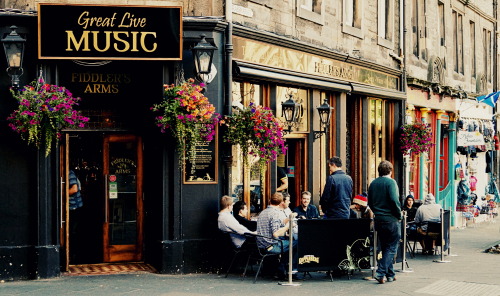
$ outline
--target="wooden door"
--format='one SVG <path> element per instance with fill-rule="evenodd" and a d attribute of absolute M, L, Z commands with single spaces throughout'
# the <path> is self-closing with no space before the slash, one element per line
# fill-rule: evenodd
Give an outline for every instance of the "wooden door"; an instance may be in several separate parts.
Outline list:
<path fill-rule="evenodd" d="M 143 229 L 143 206 L 142 185 L 143 181 L 142 160 L 142 141 L 140 137 L 133 135 L 109 135 L 104 137 L 103 154 L 103 173 L 105 180 L 103 238 L 103 262 L 142 261 Z"/>

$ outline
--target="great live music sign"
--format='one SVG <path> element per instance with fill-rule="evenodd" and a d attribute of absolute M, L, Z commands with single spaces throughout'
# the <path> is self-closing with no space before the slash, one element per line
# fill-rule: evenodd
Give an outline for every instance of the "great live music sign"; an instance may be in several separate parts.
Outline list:
<path fill-rule="evenodd" d="M 69 59 L 92 60 L 182 60 L 182 7 L 134 6 L 77 5 L 39 3 L 38 8 L 38 59 Z"/>

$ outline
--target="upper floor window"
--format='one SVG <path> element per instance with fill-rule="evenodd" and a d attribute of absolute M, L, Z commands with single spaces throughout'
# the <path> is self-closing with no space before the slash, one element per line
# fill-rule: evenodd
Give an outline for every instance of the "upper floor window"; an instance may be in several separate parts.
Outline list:
<path fill-rule="evenodd" d="M 441 46 L 445 46 L 446 44 L 446 28 L 445 23 L 446 25 L 445 18 L 445 8 L 444 3 L 439 2 L 438 4 L 439 24 L 439 35 L 440 37 L 439 42 Z"/>
<path fill-rule="evenodd" d="M 349 34 L 353 35 L 360 38 L 363 38 L 362 31 L 362 11 L 363 0 L 343 0 L 343 32 Z"/>
<path fill-rule="evenodd" d="M 297 16 L 322 25 L 324 24 L 324 7 L 323 0 L 297 0 L 297 6 L 296 10 L 297 12 Z"/>
<path fill-rule="evenodd" d="M 412 51 L 415 56 L 423 59 L 427 60 L 426 42 L 427 30 L 425 20 L 426 4 L 425 0 L 412 0 L 412 15 L 411 19 L 412 33 Z"/>
<path fill-rule="evenodd" d="M 378 43 L 383 46 L 390 48 L 394 47 L 392 43 L 393 39 L 394 8 L 394 4 L 393 0 L 378 0 Z"/>
<path fill-rule="evenodd" d="M 492 73 L 491 69 L 492 69 L 491 65 L 492 61 L 491 36 L 491 31 L 486 29 L 483 29 L 483 56 L 484 74 L 488 82 L 492 82 Z"/>
<path fill-rule="evenodd" d="M 454 10 L 453 9 L 452 13 L 453 23 L 453 41 L 454 49 L 453 53 L 454 57 L 453 61 L 454 63 L 454 71 L 462 74 L 464 73 L 463 56 L 463 15 Z"/>
<path fill-rule="evenodd" d="M 470 21 L 470 53 L 471 71 L 471 75 L 472 77 L 476 77 L 476 42 L 475 23 L 472 21 Z"/>

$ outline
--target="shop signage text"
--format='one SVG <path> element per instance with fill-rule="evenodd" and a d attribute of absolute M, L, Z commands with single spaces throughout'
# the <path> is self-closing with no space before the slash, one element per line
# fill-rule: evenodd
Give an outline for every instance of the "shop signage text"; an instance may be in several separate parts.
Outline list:
<path fill-rule="evenodd" d="M 399 78 L 395 76 L 364 67 L 333 59 L 326 58 L 316 55 L 300 51 L 236 36 L 233 38 L 234 48 L 234 59 L 242 61 L 299 72 L 325 77 L 365 84 L 392 90 L 398 90 Z"/>
<path fill-rule="evenodd" d="M 181 7 L 124 6 L 108 6 L 98 5 L 94 6 L 53 4 L 39 4 L 39 59 L 104 59 L 108 60 L 119 59 L 168 60 L 182 60 Z M 62 15 L 69 21 L 61 22 L 53 22 Z"/>
<path fill-rule="evenodd" d="M 485 145 L 484 138 L 482 134 L 477 131 L 473 132 L 463 131 L 459 131 L 457 137 L 457 145 L 460 146 L 468 146 Z"/>
<path fill-rule="evenodd" d="M 93 94 L 95 93 L 100 94 L 105 93 L 108 94 L 116 94 L 120 93 L 120 85 L 126 84 L 130 84 L 132 80 L 129 74 L 119 73 L 98 73 L 84 72 L 86 73 L 73 72 L 71 75 L 71 83 L 81 83 L 85 85 L 83 93 L 88 94 L 88 93 Z"/>

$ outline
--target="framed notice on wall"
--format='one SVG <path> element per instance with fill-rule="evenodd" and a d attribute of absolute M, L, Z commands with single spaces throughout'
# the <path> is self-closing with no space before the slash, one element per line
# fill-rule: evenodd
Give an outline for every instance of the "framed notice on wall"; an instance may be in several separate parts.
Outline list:
<path fill-rule="evenodd" d="M 217 139 L 213 139 L 211 142 L 199 142 L 195 147 L 196 154 L 193 161 L 186 158 L 184 173 L 184 184 L 216 184 L 218 181 L 218 161 L 217 157 L 218 153 L 218 146 Z"/>

